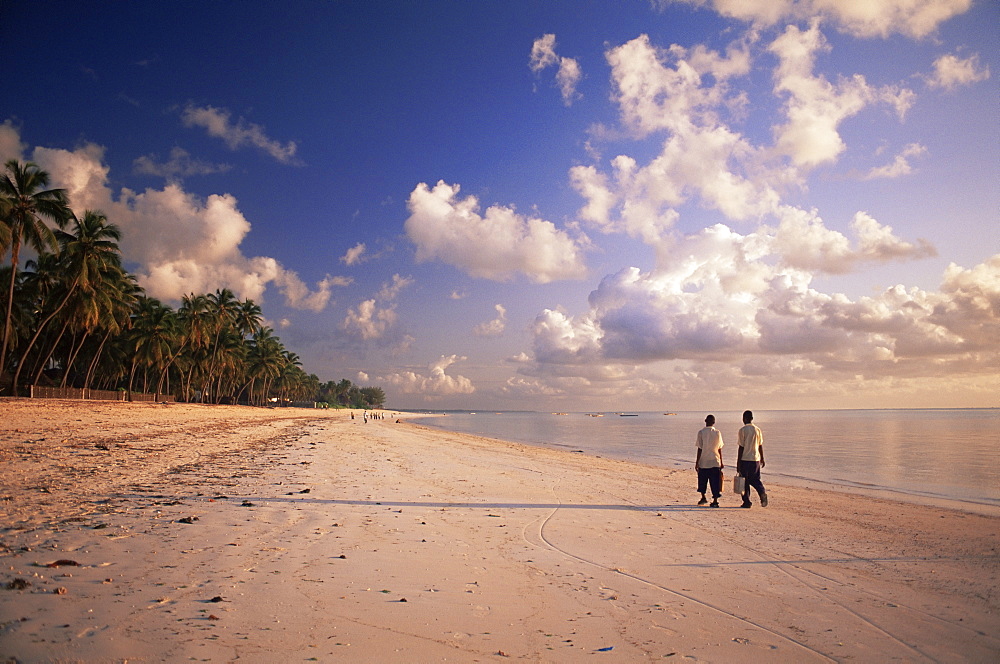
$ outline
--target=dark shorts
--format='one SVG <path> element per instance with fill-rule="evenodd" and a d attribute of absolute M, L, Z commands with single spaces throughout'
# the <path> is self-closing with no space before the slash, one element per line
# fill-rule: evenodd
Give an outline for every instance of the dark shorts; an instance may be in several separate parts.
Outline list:
<path fill-rule="evenodd" d="M 711 486 L 712 494 L 715 499 L 721 496 L 722 473 L 722 468 L 698 468 L 698 492 L 705 493 L 709 485 Z"/>

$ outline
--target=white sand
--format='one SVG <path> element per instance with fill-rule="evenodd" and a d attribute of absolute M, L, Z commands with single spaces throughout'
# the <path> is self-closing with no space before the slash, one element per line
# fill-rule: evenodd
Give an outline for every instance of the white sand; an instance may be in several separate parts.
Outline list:
<path fill-rule="evenodd" d="M 695 508 L 694 471 L 663 469 L 431 430 L 392 418 L 365 423 L 340 412 L 173 405 L 6 400 L 0 406 L 0 662 L 303 661 L 400 662 L 528 660 L 537 662 L 734 661 L 996 661 L 1000 654 L 1000 519 L 992 516 L 770 484 L 770 507 L 740 510 L 738 496 L 724 495 L 722 509 Z M 20 579 L 31 584 L 23 589 L 5 589 Z M 80 565 L 45 566 L 68 559 Z"/>

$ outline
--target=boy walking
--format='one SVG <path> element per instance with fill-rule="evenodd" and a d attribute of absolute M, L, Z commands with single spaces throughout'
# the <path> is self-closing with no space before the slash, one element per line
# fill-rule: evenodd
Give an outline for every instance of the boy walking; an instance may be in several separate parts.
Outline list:
<path fill-rule="evenodd" d="M 738 456 L 737 473 L 746 479 L 741 508 L 751 508 L 750 491 L 751 486 L 757 491 L 762 506 L 767 508 L 768 500 L 765 488 L 761 481 L 761 470 L 765 465 L 763 449 L 763 435 L 760 429 L 752 423 L 754 414 L 748 409 L 743 415 L 744 426 L 738 431 Z"/>
<path fill-rule="evenodd" d="M 721 495 L 722 475 L 723 464 L 721 450 L 724 445 L 720 431 L 714 427 L 715 417 L 711 414 L 706 417 L 705 422 L 706 426 L 697 433 L 697 446 L 696 467 L 698 475 L 698 490 L 701 495 L 698 505 L 704 505 L 708 502 L 706 496 L 706 491 L 710 484 L 713 497 L 710 507 L 715 508 L 719 507 L 718 499 Z"/>

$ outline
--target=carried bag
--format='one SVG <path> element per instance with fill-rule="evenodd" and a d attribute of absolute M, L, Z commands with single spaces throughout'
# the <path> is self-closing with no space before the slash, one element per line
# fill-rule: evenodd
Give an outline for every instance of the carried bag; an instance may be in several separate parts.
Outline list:
<path fill-rule="evenodd" d="M 746 488 L 746 478 L 742 476 L 738 475 L 733 478 L 733 493 L 738 494 L 743 494 Z"/>

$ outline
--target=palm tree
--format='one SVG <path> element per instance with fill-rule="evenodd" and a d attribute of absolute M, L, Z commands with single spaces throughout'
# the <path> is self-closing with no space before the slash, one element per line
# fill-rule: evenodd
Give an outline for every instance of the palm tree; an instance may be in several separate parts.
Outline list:
<path fill-rule="evenodd" d="M 117 243 L 122 234 L 117 226 L 109 223 L 105 214 L 87 209 L 82 219 L 71 214 L 75 226 L 74 233 L 57 232 L 60 250 L 60 262 L 66 276 L 71 281 L 61 302 L 37 327 L 35 334 L 27 346 L 14 374 L 13 383 L 15 391 L 22 368 L 37 339 L 50 321 L 63 310 L 78 289 L 87 290 L 96 288 L 104 272 L 121 267 L 121 254 Z"/>
<path fill-rule="evenodd" d="M 74 337 L 79 336 L 71 348 L 65 363 L 62 385 L 65 386 L 78 356 L 94 333 L 110 324 L 116 325 L 116 309 L 120 309 L 125 271 L 118 265 L 110 265 L 101 270 L 100 278 L 84 287 L 78 288 L 77 293 L 70 305 L 72 309 L 65 317 L 64 329 L 71 328 Z"/>
<path fill-rule="evenodd" d="M 265 406 L 271 383 L 280 375 L 285 365 L 284 349 L 279 339 L 273 335 L 273 329 L 264 327 L 258 332 L 251 341 L 248 357 L 249 394 L 251 402 L 253 402 L 256 383 L 260 379 L 261 389 L 259 404 Z"/>
<path fill-rule="evenodd" d="M 178 311 L 182 336 L 177 365 L 182 375 L 182 392 L 184 401 L 191 401 L 191 386 L 198 370 L 204 363 L 202 358 L 210 344 L 211 328 L 211 316 L 209 299 L 204 295 L 196 295 L 192 293 L 182 297 L 182 304 Z M 203 367 L 200 372 L 205 373 Z"/>
<path fill-rule="evenodd" d="M 210 383 L 220 380 L 216 373 L 219 348 L 223 334 L 228 333 L 231 329 L 238 309 L 240 305 L 233 292 L 227 288 L 217 290 L 214 294 L 207 295 L 213 316 L 215 335 L 207 377 Z M 218 397 L 213 387 L 211 393 L 213 400 Z"/>
<path fill-rule="evenodd" d="M 251 337 L 258 333 L 262 328 L 262 320 L 263 316 L 261 307 L 251 300 L 247 299 L 239 304 L 234 317 L 234 321 L 237 331 L 245 338 Z"/>
<path fill-rule="evenodd" d="M 115 293 L 110 308 L 102 314 L 100 325 L 105 331 L 99 344 L 94 352 L 84 379 L 83 388 L 90 388 L 94 374 L 110 338 L 123 336 L 131 325 L 131 315 L 138 304 L 142 290 L 135 281 L 135 277 L 122 270 L 118 282 L 113 284 L 107 283 L 108 288 L 113 288 Z"/>
<path fill-rule="evenodd" d="M 62 229 L 70 215 L 66 193 L 64 189 L 47 189 L 50 175 L 31 162 L 23 163 L 13 159 L 6 162 L 5 171 L 0 179 L 0 213 L 5 229 L 0 237 L 0 246 L 10 246 L 12 272 L 10 278 L 2 344 L 0 344 L 0 377 L 3 376 L 11 328 L 12 309 L 14 298 L 14 287 L 17 277 L 20 249 L 23 242 L 40 253 L 46 248 L 59 249 L 55 235 L 42 219 L 46 217 Z M 12 388 L 16 394 L 16 380 Z"/>
<path fill-rule="evenodd" d="M 149 371 L 156 372 L 158 380 L 157 391 L 160 386 L 159 380 L 163 376 L 159 371 L 171 358 L 180 339 L 178 318 L 171 308 L 152 298 L 144 297 L 140 299 L 131 334 L 132 340 L 130 348 L 134 349 L 128 387 L 130 400 L 134 384 L 135 373 L 141 365 L 144 369 L 144 385 L 148 385 Z"/>

